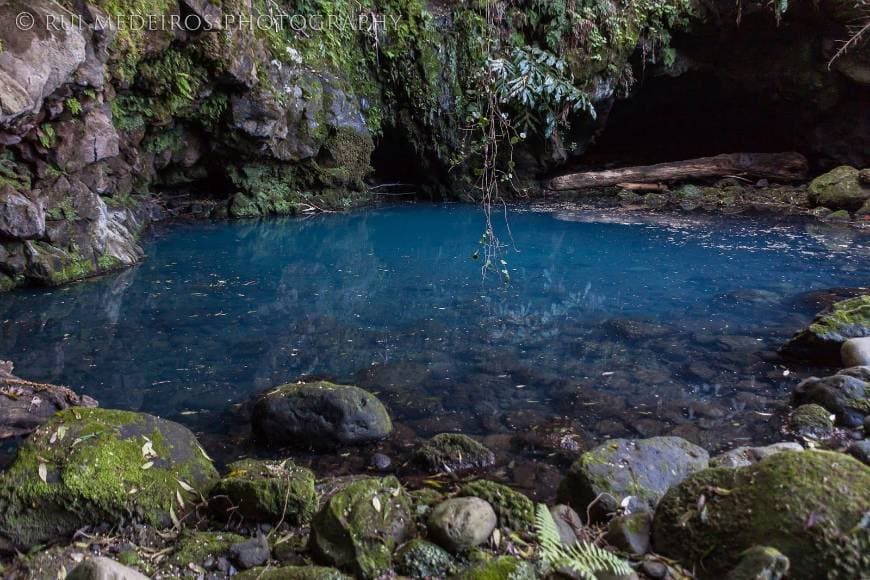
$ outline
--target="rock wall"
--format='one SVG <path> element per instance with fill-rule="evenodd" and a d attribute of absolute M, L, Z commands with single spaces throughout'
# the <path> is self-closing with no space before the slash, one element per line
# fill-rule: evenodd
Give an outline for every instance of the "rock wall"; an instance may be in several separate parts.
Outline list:
<path fill-rule="evenodd" d="M 770 98 L 803 99 L 817 112 L 812 130 L 822 136 L 814 141 L 832 157 L 855 156 L 852 135 L 866 135 L 848 114 L 857 94 L 866 95 L 866 59 L 858 53 L 838 62 L 839 73 L 825 70 L 824 63 L 850 15 L 839 0 L 786 12 L 779 27 L 766 3 L 744 2 L 741 16 L 750 33 L 740 33 L 733 1 L 696 4 L 691 0 L 656 0 L 623 4 L 611 0 L 559 3 L 495 1 L 488 21 L 483 3 L 409 0 L 271 2 L 267 0 L 62 0 L 0 0 L 0 57 L 0 290 L 26 284 L 59 284 L 134 263 L 143 255 L 136 238 L 149 221 L 180 213 L 208 216 L 248 217 L 354 205 L 369 198 L 364 181 L 375 164 L 380 175 L 409 177 L 426 191 L 457 196 L 473 193 L 476 142 L 469 138 L 489 41 L 505 52 L 533 44 L 562 55 L 567 65 L 566 77 L 587 96 L 593 111 L 565 111 L 560 123 L 567 135 L 529 135 L 515 145 L 516 171 L 534 191 L 538 176 L 579 158 L 605 126 L 609 109 L 621 97 L 643 98 L 643 75 L 672 75 L 705 66 Z M 775 47 L 758 62 L 754 41 Z M 522 117 L 525 108 L 515 106 L 509 114 Z M 735 58 L 722 57 L 736 45 Z"/>

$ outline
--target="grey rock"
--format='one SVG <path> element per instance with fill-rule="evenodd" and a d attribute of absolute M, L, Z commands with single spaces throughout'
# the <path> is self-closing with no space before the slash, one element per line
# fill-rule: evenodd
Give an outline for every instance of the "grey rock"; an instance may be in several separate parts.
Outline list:
<path fill-rule="evenodd" d="M 559 504 L 550 508 L 551 514 L 557 526 L 562 543 L 568 545 L 573 545 L 579 538 L 578 532 L 582 530 L 584 526 L 582 520 L 575 510 L 564 504 Z"/>
<path fill-rule="evenodd" d="M 814 403 L 823 407 L 835 415 L 837 424 L 847 427 L 857 427 L 862 424 L 868 405 L 866 393 L 869 385 L 860 379 L 847 375 L 835 375 L 821 379 L 812 377 L 803 381 L 795 388 L 792 398 L 792 403 L 797 406 Z"/>
<path fill-rule="evenodd" d="M 607 529 L 606 538 L 609 543 L 620 550 L 629 554 L 639 556 L 649 551 L 652 522 L 652 515 L 648 512 L 639 512 L 637 513 L 614 517 L 610 522 Z"/>
<path fill-rule="evenodd" d="M 779 580 L 787 575 L 790 565 L 789 559 L 780 552 L 774 548 L 765 546 L 755 546 L 745 551 L 741 556 L 738 565 L 726 575 L 726 580 Z"/>
<path fill-rule="evenodd" d="M 849 454 L 865 464 L 870 466 L 870 439 L 864 439 L 864 440 L 853 442 L 847 450 Z"/>
<path fill-rule="evenodd" d="M 67 576 L 67 580 L 148 580 L 148 577 L 133 569 L 122 565 L 114 560 L 103 557 L 89 559 L 75 567 Z"/>
<path fill-rule="evenodd" d="M 456 553 L 477 546 L 485 542 L 491 535 L 496 526 L 497 520 L 495 512 L 489 503 L 479 498 L 473 497 L 464 497 L 446 500 L 434 508 L 429 518 L 428 527 L 430 533 L 435 541 L 450 551 Z"/>
<path fill-rule="evenodd" d="M 55 129 L 59 140 L 56 149 L 57 162 L 61 168 L 68 172 L 78 171 L 95 162 L 114 157 L 119 156 L 120 138 L 112 122 L 110 109 L 106 106 L 88 111 L 83 118 L 64 121 L 57 123 Z"/>
<path fill-rule="evenodd" d="M 371 464 L 374 469 L 384 472 L 389 470 L 392 464 L 390 457 L 382 453 L 375 453 L 371 459 Z"/>
<path fill-rule="evenodd" d="M 45 213 L 41 204 L 30 199 L 22 193 L 16 191 L 7 185 L 6 187 L 0 188 L 0 236 L 19 239 L 38 239 L 45 235 Z"/>
<path fill-rule="evenodd" d="M 193 13 L 199 17 L 213 30 L 223 30 L 222 13 L 220 7 L 209 0 L 182 0 L 182 3 L 190 9 Z"/>
<path fill-rule="evenodd" d="M 865 382 L 870 382 L 870 366 L 859 366 L 840 370 L 837 375 L 854 377 Z"/>
<path fill-rule="evenodd" d="M 240 569 L 248 569 L 265 564 L 270 558 L 270 550 L 268 542 L 265 536 L 258 536 L 247 541 L 231 545 L 229 552 L 232 559 Z"/>
<path fill-rule="evenodd" d="M 843 343 L 841 350 L 841 357 L 843 365 L 847 367 L 853 367 L 870 365 L 870 337 L 862 337 L 850 339 Z"/>
<path fill-rule="evenodd" d="M 679 437 L 654 437 L 640 440 L 615 439 L 605 443 L 582 455 L 572 466 L 559 488 L 559 498 L 582 513 L 586 513 L 588 507 L 593 520 L 599 521 L 620 508 L 628 497 L 627 507 L 631 512 L 652 511 L 665 492 L 691 474 L 708 467 L 709 455 L 705 450 Z"/>
<path fill-rule="evenodd" d="M 722 467 L 737 468 L 751 465 L 774 454 L 788 451 L 797 452 L 803 451 L 803 447 L 799 443 L 791 442 L 780 442 L 771 445 L 759 447 L 739 447 L 725 452 L 715 457 L 710 460 L 710 467 Z"/>
<path fill-rule="evenodd" d="M 280 445 L 308 445 L 319 447 L 330 444 L 350 444 L 370 442 L 385 438 L 392 431 L 392 424 L 388 413 L 381 402 L 372 394 L 355 386 L 338 385 L 323 381 L 314 383 L 282 385 L 259 397 L 255 403 L 252 415 L 254 430 L 260 438 L 271 444 Z"/>

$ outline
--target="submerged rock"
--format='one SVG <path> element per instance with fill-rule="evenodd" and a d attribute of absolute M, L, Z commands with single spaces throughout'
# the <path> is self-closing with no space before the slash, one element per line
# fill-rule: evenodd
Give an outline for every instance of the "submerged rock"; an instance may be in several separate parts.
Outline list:
<path fill-rule="evenodd" d="M 866 187 L 859 179 L 859 169 L 847 166 L 840 166 L 825 174 L 818 177 L 809 184 L 809 199 L 816 206 L 820 206 L 837 210 L 856 211 L 870 198 L 870 187 Z"/>
<path fill-rule="evenodd" d="M 420 447 L 416 454 L 419 461 L 430 469 L 457 472 L 466 471 L 474 469 L 485 469 L 491 467 L 495 464 L 495 455 L 491 450 L 466 435 L 453 433 L 443 433 L 435 436 Z"/>
<path fill-rule="evenodd" d="M 179 424 L 145 414 L 99 409 L 72 408 L 57 413 L 26 440 L 9 469 L 0 475 L 0 534 L 21 547 L 68 536 L 81 527 L 105 522 L 115 525 L 135 520 L 158 527 L 172 526 L 172 510 L 180 518 L 201 494 L 207 495 L 219 475 L 191 432 Z M 183 505 L 178 502 L 178 496 L 190 500 Z"/>
<path fill-rule="evenodd" d="M 857 427 L 861 425 L 865 416 L 870 414 L 870 385 L 862 379 L 846 374 L 839 374 L 821 379 L 815 377 L 811 377 L 803 381 L 795 387 L 792 397 L 792 403 L 797 406 L 808 404 L 817 404 L 835 415 L 837 424 L 847 427 Z"/>
<path fill-rule="evenodd" d="M 483 499 L 491 505 L 497 515 L 499 526 L 518 532 L 524 532 L 529 531 L 533 528 L 535 520 L 535 510 L 534 503 L 524 494 L 506 485 L 486 480 L 477 480 L 464 485 L 459 489 L 459 495 L 465 497 L 475 497 Z"/>
<path fill-rule="evenodd" d="M 272 445 L 289 446 L 304 445 L 318 447 L 330 444 L 351 444 L 362 443 L 384 439 L 392 430 L 391 418 L 383 405 L 373 394 L 354 386 L 338 385 L 324 381 L 313 383 L 283 385 L 259 396 L 254 406 L 252 417 L 254 430 L 259 437 Z"/>
<path fill-rule="evenodd" d="M 774 548 L 763 546 L 756 546 L 747 550 L 742 554 L 738 565 L 727 574 L 726 580 L 779 580 L 785 576 L 789 570 L 790 564 L 788 558 Z"/>
<path fill-rule="evenodd" d="M 836 366 L 840 364 L 840 353 L 843 343 L 850 339 L 870 336 L 870 296 L 866 294 L 835 303 L 817 315 L 808 328 L 799 332 L 783 346 L 782 350 L 784 354 L 805 360 Z"/>
<path fill-rule="evenodd" d="M 760 447 L 739 447 L 725 452 L 711 459 L 709 463 L 709 467 L 721 467 L 736 468 L 751 465 L 768 457 L 775 454 L 785 452 L 799 452 L 803 451 L 803 447 L 799 443 L 789 442 L 782 442 Z"/>
<path fill-rule="evenodd" d="M 229 474 L 214 485 L 209 503 L 210 508 L 222 519 L 232 519 L 233 515 L 254 523 L 268 522 L 274 524 L 282 521 L 292 525 L 301 525 L 309 522 L 317 507 L 317 495 L 315 489 L 315 476 L 310 470 L 297 466 L 291 461 L 266 461 L 245 459 L 228 465 Z"/>
<path fill-rule="evenodd" d="M 101 557 L 86 560 L 75 568 L 66 576 L 67 580 L 148 580 L 148 577 L 133 569 L 123 565 L 109 558 Z"/>
<path fill-rule="evenodd" d="M 393 550 L 413 534 L 414 528 L 410 498 L 396 478 L 392 476 L 380 479 L 362 479 L 352 483 L 329 498 L 313 520 L 310 542 L 313 552 L 320 561 L 358 575 L 363 578 L 376 578 L 386 573 L 390 568 Z"/>
<path fill-rule="evenodd" d="M 705 450 L 679 437 L 668 436 L 637 440 L 617 439 L 608 442 L 582 455 L 571 467 L 559 489 L 559 496 L 583 515 L 588 510 L 593 520 L 600 520 L 619 509 L 624 499 L 628 498 L 627 508 L 631 511 L 652 511 L 659 500 L 670 487 L 678 483 L 691 474 L 707 467 L 709 456 Z"/>
<path fill-rule="evenodd" d="M 657 552 L 703 570 L 707 577 L 720 577 L 737 565 L 743 553 L 754 546 L 763 545 L 777 549 L 791 561 L 792 576 L 796 578 L 818 578 L 829 577 L 858 578 L 870 571 L 870 530 L 860 524 L 870 506 L 870 469 L 848 456 L 834 452 L 806 451 L 802 453 L 780 453 L 749 467 L 737 469 L 713 468 L 691 475 L 682 483 L 669 490 L 656 509 L 653 527 L 654 548 Z"/>
<path fill-rule="evenodd" d="M 484 500 L 476 497 L 460 497 L 446 500 L 435 507 L 429 517 L 428 526 L 429 531 L 434 540 L 452 552 L 456 553 L 464 551 L 484 543 L 489 538 L 496 526 L 497 520 L 496 514 L 491 505 Z"/>

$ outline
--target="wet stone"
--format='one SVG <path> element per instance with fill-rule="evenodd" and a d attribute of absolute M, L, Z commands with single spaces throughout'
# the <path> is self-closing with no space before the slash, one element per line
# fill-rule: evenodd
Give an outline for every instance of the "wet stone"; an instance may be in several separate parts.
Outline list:
<path fill-rule="evenodd" d="M 451 433 L 442 433 L 434 437 L 419 448 L 416 454 L 418 461 L 431 470 L 442 470 L 458 472 L 492 467 L 495 463 L 495 455 L 491 450 L 466 435 Z"/>
<path fill-rule="evenodd" d="M 715 457 L 710 460 L 710 467 L 720 467 L 737 468 L 751 465 L 768 457 L 777 453 L 788 452 L 800 452 L 804 450 L 800 444 L 791 442 L 783 442 L 761 447 L 739 447 L 725 452 Z"/>
<path fill-rule="evenodd" d="M 434 508 L 428 520 L 429 531 L 434 540 L 454 553 L 463 551 L 482 544 L 489 538 L 496 526 L 497 520 L 496 515 L 491 505 L 482 499 L 475 497 L 463 497 L 446 500 Z"/>

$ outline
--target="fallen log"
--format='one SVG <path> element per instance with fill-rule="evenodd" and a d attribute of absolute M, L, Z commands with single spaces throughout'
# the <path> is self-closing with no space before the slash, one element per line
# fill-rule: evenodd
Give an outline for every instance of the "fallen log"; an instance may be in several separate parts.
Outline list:
<path fill-rule="evenodd" d="M 13 363 L 6 361 L 0 361 L 0 440 L 29 434 L 46 421 L 57 411 L 76 406 L 85 407 L 96 407 L 97 403 L 93 398 L 82 396 L 65 387 L 24 380 L 13 375 Z"/>
<path fill-rule="evenodd" d="M 805 178 L 808 165 L 805 157 L 797 153 L 737 153 L 645 166 L 638 166 L 592 172 L 584 172 L 562 175 L 551 180 L 549 186 L 553 190 L 569 190 L 613 186 L 622 183 L 652 183 L 678 181 L 693 178 L 703 178 L 737 176 L 747 176 L 786 181 L 800 180 Z"/>

